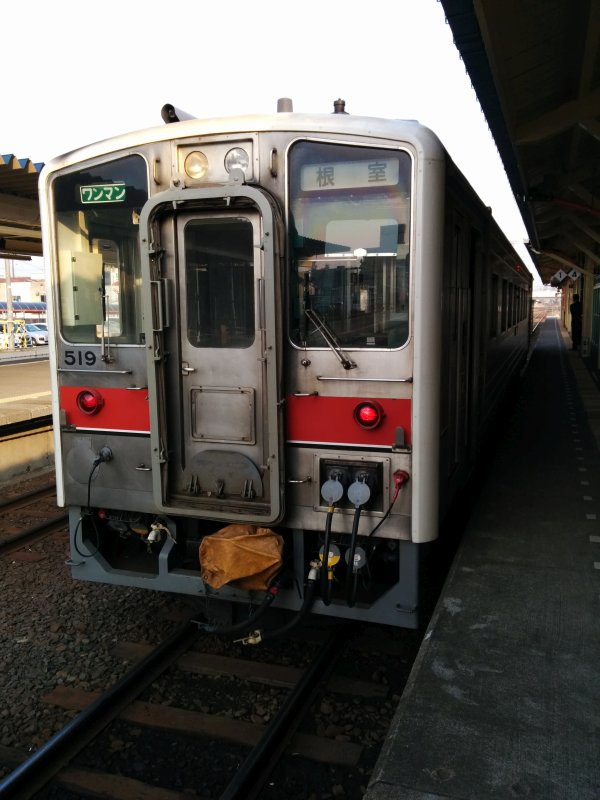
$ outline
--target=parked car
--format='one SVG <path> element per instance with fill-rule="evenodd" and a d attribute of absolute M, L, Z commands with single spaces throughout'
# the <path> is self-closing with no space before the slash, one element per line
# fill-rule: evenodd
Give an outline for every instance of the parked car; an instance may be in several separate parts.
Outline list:
<path fill-rule="evenodd" d="M 48 345 L 48 333 L 47 329 L 42 328 L 41 325 L 31 323 L 27 323 L 25 326 L 27 334 L 31 337 L 33 344 L 38 345 Z"/>
<path fill-rule="evenodd" d="M 14 344 L 15 348 L 28 347 L 33 346 L 34 342 L 32 336 L 26 329 L 26 325 L 21 322 L 14 322 L 13 326 Z M 10 336 L 7 323 L 5 320 L 0 323 L 0 347 L 5 348 L 9 347 L 10 343 Z M 47 344 L 47 334 L 45 343 Z"/>

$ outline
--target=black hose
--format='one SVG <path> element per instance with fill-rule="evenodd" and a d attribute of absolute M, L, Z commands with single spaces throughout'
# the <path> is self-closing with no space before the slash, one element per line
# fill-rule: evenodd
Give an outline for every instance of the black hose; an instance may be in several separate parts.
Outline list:
<path fill-rule="evenodd" d="M 387 510 L 382 518 L 374 528 L 370 532 L 367 536 L 368 543 L 367 554 L 367 558 L 369 557 L 374 545 L 374 539 L 372 538 L 376 532 L 381 526 L 388 518 L 391 512 L 397 497 L 398 493 L 396 492 Z"/>
<path fill-rule="evenodd" d="M 208 623 L 203 623 L 198 621 L 194 621 L 200 630 L 204 632 L 219 635 L 229 635 L 247 631 L 256 624 L 257 621 L 262 618 L 273 602 L 279 593 L 280 586 L 284 576 L 278 579 L 270 586 L 261 602 L 254 613 L 242 622 L 222 627 Z"/>
<path fill-rule="evenodd" d="M 93 478 L 94 474 L 98 469 L 101 461 L 97 459 L 92 463 L 92 468 L 89 474 L 87 484 L 87 511 L 91 513 L 91 482 Z"/>
<path fill-rule="evenodd" d="M 260 641 L 263 641 L 287 634 L 297 626 L 307 614 L 313 604 L 316 585 L 316 581 L 309 578 L 305 593 L 303 602 L 301 607 L 297 614 L 285 625 L 277 629 L 263 633 L 261 631 Z"/>
<path fill-rule="evenodd" d="M 354 560 L 357 543 L 357 537 L 359 522 L 361 511 L 361 506 L 356 505 L 355 509 L 350 544 L 348 552 L 348 569 L 346 583 L 346 593 L 347 603 L 349 607 L 353 607 L 356 599 L 357 583 L 357 571 L 354 566 Z"/>
<path fill-rule="evenodd" d="M 106 460 L 99 456 L 93 461 L 87 482 L 87 505 L 85 509 L 81 509 L 80 516 L 73 534 L 73 547 L 81 558 L 89 558 L 95 556 L 100 550 L 100 538 L 91 506 L 91 483 L 95 473 L 99 468 L 100 464 Z M 83 521 L 84 517 L 88 517 L 91 521 L 96 540 L 95 545 L 95 550 L 90 553 L 84 553 L 79 547 L 77 543 L 77 536 L 79 531 L 81 531 L 81 543 L 84 544 L 84 538 Z"/>
<path fill-rule="evenodd" d="M 91 506 L 91 484 L 93 477 L 103 460 L 97 457 L 93 462 L 87 481 L 87 505 L 85 509 L 81 509 L 79 519 L 73 535 L 73 547 L 81 558 L 89 558 L 97 554 L 100 549 L 100 538 Z M 84 536 L 83 521 L 84 517 L 90 518 L 96 539 L 95 546 L 95 550 L 90 553 L 84 553 L 79 547 L 77 543 L 77 534 L 81 530 L 81 543 L 85 545 Z"/>
<path fill-rule="evenodd" d="M 353 569 L 352 575 L 348 577 L 349 584 L 347 591 L 347 603 L 349 607 L 354 607 L 356 599 L 358 585 L 358 581 L 359 573 L 357 569 Z"/>
<path fill-rule="evenodd" d="M 73 534 L 73 546 L 78 555 L 84 558 L 89 558 L 94 556 L 100 552 L 100 539 L 97 527 L 92 512 L 88 511 L 85 515 L 82 510 Z M 85 544 L 84 540 L 83 521 L 84 517 L 90 518 L 95 535 L 96 541 L 94 545 L 95 549 L 90 553 L 84 553 L 79 547 L 77 543 L 77 536 L 79 531 L 81 531 L 81 543 Z"/>
<path fill-rule="evenodd" d="M 323 557 L 321 571 L 321 594 L 324 605 L 330 605 L 331 601 L 333 582 L 332 577 L 330 580 L 329 560 L 329 556 L 331 529 L 333 514 L 333 508 L 331 507 L 327 514 L 325 530 L 325 539 L 323 547 Z"/>
<path fill-rule="evenodd" d="M 366 558 L 368 563 L 375 545 L 372 537 L 389 516 L 396 501 L 402 487 L 409 479 L 409 475 L 405 471 L 399 470 L 394 473 L 395 485 L 395 491 L 389 506 L 383 517 L 367 536 L 368 544 L 366 551 Z"/>

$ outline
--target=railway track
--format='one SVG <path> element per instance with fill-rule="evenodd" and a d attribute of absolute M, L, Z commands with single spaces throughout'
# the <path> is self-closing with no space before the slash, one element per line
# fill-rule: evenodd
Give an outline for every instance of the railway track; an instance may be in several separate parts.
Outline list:
<path fill-rule="evenodd" d="M 534 306 L 532 314 L 532 331 L 535 332 L 546 319 L 548 315 L 548 308 L 544 307 L 538 307 Z"/>
<path fill-rule="evenodd" d="M 8 494 L 0 499 L 0 555 L 11 553 L 65 527 L 68 519 L 67 513 L 56 508 L 55 484 L 48 482 L 22 492 L 18 494 Z"/>
<path fill-rule="evenodd" d="M 72 797 L 151 798 L 175 800 L 216 797 L 222 800 L 247 800 L 269 796 L 306 798 L 311 795 L 294 794 L 289 785 L 282 795 L 282 785 L 293 771 L 288 764 L 302 762 L 309 773 L 337 768 L 344 772 L 357 772 L 368 748 L 346 735 L 329 737 L 312 732 L 315 696 L 328 692 L 338 700 L 323 700 L 317 709 L 331 715 L 333 707 L 342 700 L 351 706 L 350 716 L 360 713 L 360 706 L 386 702 L 389 686 L 361 678 L 336 674 L 337 664 L 345 657 L 354 664 L 365 643 L 349 627 L 337 625 L 315 637 L 321 641 L 311 643 L 312 654 L 303 668 L 282 665 L 250 657 L 218 656 L 193 649 L 199 638 L 198 627 L 188 622 L 155 649 L 143 644 L 121 643 L 116 647 L 121 657 L 136 662 L 127 674 L 104 694 L 60 687 L 44 698 L 47 703 L 58 704 L 78 715 L 30 758 L 22 761 L 24 755 L 0 747 L 0 760 L 15 768 L 0 784 L 0 798 L 27 799 L 44 789 L 44 797 Z M 154 772 L 149 764 L 150 781 L 146 783 L 134 774 L 137 757 L 132 749 L 128 754 L 129 776 L 123 768 L 122 758 L 115 763 L 115 743 L 131 740 L 131 725 L 139 741 L 150 742 L 157 753 L 182 751 L 181 736 L 188 740 L 183 751 L 210 752 L 211 775 L 207 778 L 207 763 L 193 764 L 184 778 L 180 769 L 173 769 L 171 785 L 157 787 Z M 271 705 L 274 690 L 277 695 L 277 709 L 268 721 L 250 722 L 232 714 L 192 710 L 194 688 L 200 678 L 214 688 L 217 682 L 242 682 L 263 699 L 263 705 Z M 157 703 L 156 698 L 169 694 L 168 687 L 174 687 L 181 707 L 173 706 L 173 696 Z M 105 771 L 98 766 L 113 762 L 119 772 Z M 297 731 L 302 724 L 309 730 Z M 270 781 L 278 768 L 279 776 Z"/>
<path fill-rule="evenodd" d="M 12 483 L 28 481 L 32 475 L 45 471 L 52 465 L 54 458 L 53 431 L 52 418 L 49 414 L 18 419 L 28 412 L 15 409 L 1 415 L 4 424 L 0 424 L 0 485 L 1 483 L 0 495 L 10 487 Z M 1 406 L 3 413 L 9 406 Z M 11 402 L 4 399 L 3 403 Z M 12 422 L 5 421 L 12 418 Z"/>
<path fill-rule="evenodd" d="M 1 798 L 34 796 L 51 800 L 70 800 L 90 796 L 129 800 L 205 800 L 242 798 L 301 800 L 325 796 L 356 800 L 362 796 L 418 647 L 418 633 L 370 626 L 360 638 L 343 629 L 347 643 L 325 644 L 332 622 L 307 620 L 308 626 L 279 637 L 270 637 L 255 647 L 195 626 L 181 651 L 173 640 L 162 650 L 169 655 L 157 677 L 148 666 L 156 643 L 184 619 L 211 612 L 205 601 L 186 601 L 160 593 L 72 581 L 68 568 L 68 543 L 65 533 L 28 542 L 24 539 L 13 541 L 10 559 L 4 559 L 3 605 L 0 609 L 0 710 L 0 754 Z M 48 478 L 37 480 L 39 485 L 3 498 L 0 541 L 57 513 Z M 77 748 L 92 735 L 82 752 L 49 759 L 61 769 L 42 789 L 26 789 L 7 782 L 25 770 L 29 755 L 45 760 L 54 738 L 69 740 Z M 109 707 L 109 719 L 84 735 L 75 725 L 78 718 L 95 717 L 97 707 Z M 111 694 L 135 665 L 132 696 L 117 702 Z M 266 634 L 272 632 L 282 617 L 265 619 Z M 38 777 L 46 774 L 38 762 L 34 770 Z M 0 558 L 10 551 L 0 545 Z"/>
<path fill-rule="evenodd" d="M 40 500 L 44 500 L 50 498 L 55 498 L 55 482 L 46 484 L 20 493 L 4 497 L 0 497 L 0 512 L 4 513 L 19 509 L 35 503 Z"/>
<path fill-rule="evenodd" d="M 77 717 L 0 783 L 0 797 L 14 799 L 32 797 L 49 783 L 54 776 L 79 753 L 109 723 L 146 688 L 148 684 L 165 670 L 189 644 L 195 632 L 189 624 L 178 631 L 147 656 L 138 666 L 123 677 L 117 684 L 104 694 L 90 702 Z"/>

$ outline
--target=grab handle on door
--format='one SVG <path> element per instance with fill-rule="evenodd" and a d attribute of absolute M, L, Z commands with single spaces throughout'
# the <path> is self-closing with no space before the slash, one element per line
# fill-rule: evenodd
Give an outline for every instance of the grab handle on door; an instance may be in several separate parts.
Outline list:
<path fill-rule="evenodd" d="M 168 305 L 168 283 L 166 279 L 152 280 L 150 282 L 153 297 L 153 301 L 152 305 L 155 310 L 155 315 L 153 315 L 153 332 L 160 332 L 165 328 L 169 327 Z"/>

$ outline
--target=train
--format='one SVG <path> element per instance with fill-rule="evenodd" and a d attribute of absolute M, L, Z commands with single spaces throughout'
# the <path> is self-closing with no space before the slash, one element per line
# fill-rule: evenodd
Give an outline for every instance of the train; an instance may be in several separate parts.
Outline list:
<path fill-rule="evenodd" d="M 405 628 L 418 628 L 422 615 L 422 555 L 473 472 L 492 419 L 527 359 L 530 342 L 532 275 L 433 131 L 417 122 L 350 115 L 340 98 L 329 113 L 297 113 L 290 98 L 281 98 L 274 113 L 198 119 L 167 103 L 161 110 L 163 124 L 91 144 L 46 163 L 39 181 L 43 243 L 48 276 L 48 311 L 58 505 L 68 507 L 72 578 L 184 594 L 196 598 L 207 630 L 251 630 L 265 609 L 278 609 L 289 625 L 309 614 Z"/>

